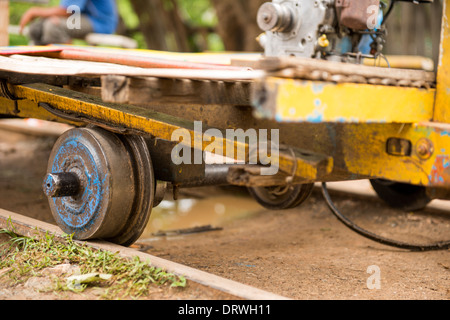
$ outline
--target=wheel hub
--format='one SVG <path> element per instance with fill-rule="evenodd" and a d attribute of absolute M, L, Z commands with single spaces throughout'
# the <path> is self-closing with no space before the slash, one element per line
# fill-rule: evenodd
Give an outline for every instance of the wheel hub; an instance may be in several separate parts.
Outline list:
<path fill-rule="evenodd" d="M 272 210 L 277 210 L 288 209 L 293 208 L 298 206 L 302 203 L 308 198 L 311 193 L 313 188 L 313 184 L 304 184 L 302 185 L 290 185 L 267 187 L 250 187 L 249 190 L 250 194 L 264 207 Z"/>

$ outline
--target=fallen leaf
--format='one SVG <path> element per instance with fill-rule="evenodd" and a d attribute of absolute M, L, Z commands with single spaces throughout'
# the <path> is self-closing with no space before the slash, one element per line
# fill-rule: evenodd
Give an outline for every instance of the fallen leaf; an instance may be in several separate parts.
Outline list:
<path fill-rule="evenodd" d="M 113 276 L 110 274 L 94 273 L 90 273 L 88 274 L 78 275 L 74 275 L 67 278 L 66 279 L 66 284 L 68 289 L 73 291 L 77 291 L 78 292 L 84 290 L 85 287 L 89 284 L 94 282 L 105 281 L 109 280 Z"/>

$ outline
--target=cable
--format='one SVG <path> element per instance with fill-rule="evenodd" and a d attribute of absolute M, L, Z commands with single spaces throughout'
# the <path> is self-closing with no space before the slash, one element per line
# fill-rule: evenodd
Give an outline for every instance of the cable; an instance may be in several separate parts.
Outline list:
<path fill-rule="evenodd" d="M 110 124 L 109 122 L 94 119 L 81 115 L 77 114 L 73 112 L 65 112 L 55 108 L 48 104 L 49 103 L 39 102 L 38 106 L 43 108 L 47 111 L 56 116 L 60 118 L 74 122 L 81 122 L 92 125 L 98 126 L 116 133 L 123 134 L 129 134 L 148 135 L 147 133 L 137 130 L 120 126 Z"/>
<path fill-rule="evenodd" d="M 380 56 L 384 59 L 387 64 L 388 68 L 391 68 L 391 66 L 388 59 L 387 58 L 384 54 L 380 53 L 379 52 L 379 56 Z"/>
<path fill-rule="evenodd" d="M 340 221 L 349 228 L 359 234 L 367 238 L 385 245 L 391 246 L 403 249 L 407 249 L 413 251 L 424 251 L 441 250 L 445 250 L 450 248 L 450 241 L 439 242 L 432 244 L 412 244 L 389 239 L 382 237 L 364 229 L 360 227 L 355 224 L 341 213 L 336 207 L 331 199 L 325 182 L 322 182 L 322 192 L 328 206 L 332 212 L 337 218 Z"/>
<path fill-rule="evenodd" d="M 385 23 L 388 17 L 392 11 L 394 7 L 395 1 L 397 0 L 391 0 L 390 3 L 390 4 L 387 11 L 384 15 L 382 23 L 383 24 Z"/>
<path fill-rule="evenodd" d="M 15 95 L 11 93 L 8 87 L 7 81 L 3 79 L 0 79 L 0 96 L 2 96 L 10 100 L 16 101 L 20 99 L 15 96 Z"/>

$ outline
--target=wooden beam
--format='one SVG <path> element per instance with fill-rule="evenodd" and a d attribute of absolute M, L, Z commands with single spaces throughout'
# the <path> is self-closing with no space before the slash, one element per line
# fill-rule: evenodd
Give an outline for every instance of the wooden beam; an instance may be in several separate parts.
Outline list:
<path fill-rule="evenodd" d="M 269 75 L 278 77 L 339 82 L 367 83 L 376 84 L 379 83 L 372 83 L 371 79 L 380 79 L 380 84 L 419 87 L 433 87 L 436 80 L 436 73 L 420 70 L 385 68 L 322 60 L 292 57 L 283 57 L 281 58 L 270 57 L 260 60 L 259 67 L 273 73 Z M 339 81 L 341 77 L 345 77 L 345 81 Z"/>
<path fill-rule="evenodd" d="M 9 20 L 9 0 L 0 0 L 0 46 L 8 46 L 9 44 L 9 36 L 8 32 Z"/>
<path fill-rule="evenodd" d="M 220 81 L 198 81 L 186 79 L 146 78 L 129 77 L 113 75 L 102 76 L 102 100 L 106 102 L 123 103 L 142 105 L 153 103 L 197 104 L 208 105 L 212 104 L 229 105 L 243 105 L 250 106 L 250 92 L 251 82 L 245 81 L 228 82 Z"/>
<path fill-rule="evenodd" d="M 97 97 L 43 84 L 34 84 L 21 86 L 12 86 L 11 91 L 17 98 L 22 99 L 18 105 L 20 111 L 25 107 L 24 102 L 29 101 L 32 109 L 45 109 L 45 105 L 52 108 L 54 113 L 58 116 L 66 117 L 70 115 L 70 119 L 78 120 L 106 127 L 110 130 L 148 135 L 171 141 L 173 132 L 180 130 L 191 138 L 183 139 L 180 143 L 186 146 L 205 151 L 211 143 L 211 137 L 218 144 L 213 153 L 224 155 L 232 152 L 234 159 L 248 162 L 251 145 L 242 139 L 229 138 L 224 130 L 219 130 L 219 135 L 214 136 L 204 135 L 209 128 L 205 125 L 200 127 L 194 122 L 137 106 L 125 104 L 106 103 Z M 297 176 L 309 181 L 312 181 L 331 173 L 333 166 L 333 162 L 331 157 L 319 162 L 307 162 L 303 158 L 293 157 L 291 151 L 287 154 L 280 152 L 278 159 L 273 159 L 273 165 L 277 165 L 280 170 Z M 32 103 L 39 103 L 37 107 L 33 108 Z M 9 115 L 10 111 L 4 113 Z M 0 113 L 2 108 L 0 104 Z"/>

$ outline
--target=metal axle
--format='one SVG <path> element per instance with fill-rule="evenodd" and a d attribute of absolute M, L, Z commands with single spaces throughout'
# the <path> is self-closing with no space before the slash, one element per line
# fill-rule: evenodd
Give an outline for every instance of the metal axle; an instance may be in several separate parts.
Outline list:
<path fill-rule="evenodd" d="M 60 173 L 49 173 L 44 180 L 43 186 L 43 190 L 46 195 L 54 198 L 59 197 L 63 197 L 74 196 L 78 194 L 80 189 L 80 181 L 78 177 L 75 173 L 67 172 Z"/>

